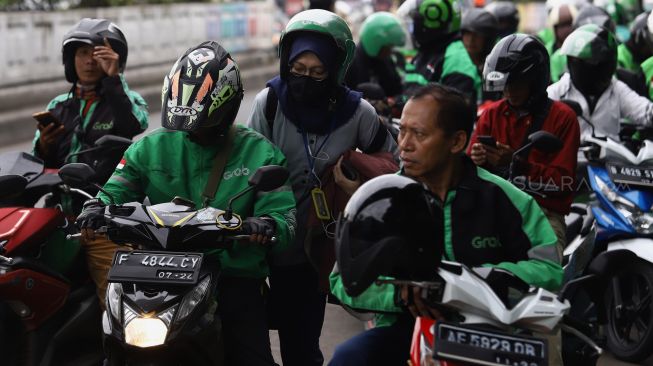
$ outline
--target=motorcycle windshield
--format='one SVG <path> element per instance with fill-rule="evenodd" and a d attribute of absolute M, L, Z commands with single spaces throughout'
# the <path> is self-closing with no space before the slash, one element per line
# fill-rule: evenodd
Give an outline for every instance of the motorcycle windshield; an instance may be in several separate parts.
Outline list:
<path fill-rule="evenodd" d="M 25 177 L 29 183 L 38 177 L 44 170 L 44 163 L 41 159 L 24 152 L 8 152 L 6 153 L 0 154 L 0 175 L 19 175 Z"/>

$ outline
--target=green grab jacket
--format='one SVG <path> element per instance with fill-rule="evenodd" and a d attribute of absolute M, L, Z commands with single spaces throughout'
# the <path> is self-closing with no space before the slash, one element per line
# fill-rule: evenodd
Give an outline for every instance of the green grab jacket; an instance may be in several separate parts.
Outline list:
<path fill-rule="evenodd" d="M 202 204 L 202 194 L 209 178 L 215 156 L 221 146 L 202 146 L 191 141 L 186 133 L 159 128 L 131 145 L 113 174 L 104 187 L 118 203 L 141 202 L 147 196 L 153 204 L 168 202 L 177 196 L 189 199 L 200 208 Z M 294 239 L 295 225 L 295 200 L 288 182 L 282 187 L 270 192 L 250 192 L 233 202 L 233 211 L 242 218 L 267 215 L 275 219 L 278 242 L 272 247 L 246 242 L 235 242 L 233 248 L 212 250 L 207 253 L 219 259 L 224 275 L 232 277 L 265 278 L 268 274 L 267 256 L 270 250 L 275 252 L 283 250 Z M 249 177 L 260 167 L 266 165 L 286 165 L 286 159 L 279 149 L 258 133 L 244 126 L 235 126 L 236 130 L 232 150 L 228 160 L 215 198 L 208 205 L 220 209 L 226 208 L 229 199 L 247 187 Z M 108 197 L 102 193 L 97 196 L 105 203 L 109 203 Z"/>
<path fill-rule="evenodd" d="M 465 157 L 463 177 L 457 187 L 449 191 L 443 206 L 445 224 L 444 243 L 444 259 L 462 263 L 470 267 L 485 266 L 497 267 L 509 271 L 530 285 L 554 291 L 559 289 L 562 283 L 563 272 L 556 248 L 557 238 L 546 217 L 534 199 L 505 180 L 473 164 L 469 158 Z M 347 295 L 336 266 L 330 277 L 331 292 L 346 306 L 355 310 L 377 313 L 376 319 L 379 326 L 392 324 L 402 309 L 395 304 L 395 294 L 394 285 L 373 285 L 360 295 L 354 298 Z M 492 240 L 475 240 L 479 238 Z"/>
<path fill-rule="evenodd" d="M 634 72 L 638 72 L 642 70 L 639 64 L 636 62 L 632 53 L 625 44 L 622 43 L 618 46 L 617 51 L 617 67 L 628 70 Z"/>

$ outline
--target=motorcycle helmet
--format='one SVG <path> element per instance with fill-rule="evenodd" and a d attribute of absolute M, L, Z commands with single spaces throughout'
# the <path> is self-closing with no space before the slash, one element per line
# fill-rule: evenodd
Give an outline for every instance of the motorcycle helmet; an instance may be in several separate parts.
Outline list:
<path fill-rule="evenodd" d="M 412 22 L 411 36 L 414 44 L 418 47 L 448 36 L 459 31 L 461 19 L 461 5 L 459 0 L 408 0 L 396 11 L 400 14 L 408 14 Z"/>
<path fill-rule="evenodd" d="M 233 124 L 243 97 L 243 87 L 238 66 L 227 51 L 215 41 L 207 41 L 189 49 L 175 62 L 169 74 L 165 76 L 162 91 L 162 127 L 173 130 L 193 131 L 199 128 L 220 126 L 220 133 L 225 131 Z"/>
<path fill-rule="evenodd" d="M 485 45 L 484 54 L 488 54 L 492 48 L 496 39 L 499 30 L 496 18 L 489 12 L 480 8 L 471 8 L 463 13 L 461 24 L 461 32 L 471 32 L 480 34 L 485 37 Z"/>
<path fill-rule="evenodd" d="M 533 36 L 518 33 L 505 37 L 496 44 L 486 59 L 483 71 L 484 89 L 491 92 L 502 92 L 508 83 L 518 80 L 526 80 L 530 82 L 531 100 L 537 99 L 546 95 L 546 89 L 549 84 L 550 73 L 549 56 L 545 47 L 538 39 Z"/>
<path fill-rule="evenodd" d="M 123 72 L 127 61 L 128 51 L 127 41 L 123 33 L 118 26 L 106 19 L 100 19 L 84 18 L 77 23 L 71 30 L 64 35 L 62 46 L 62 59 L 64 66 L 65 76 L 67 81 L 74 83 L 78 80 L 74 62 L 76 49 L 83 45 L 99 46 L 104 45 L 104 38 L 106 38 L 114 51 L 119 55 L 119 70 Z"/>
<path fill-rule="evenodd" d="M 518 10 L 514 3 L 510 1 L 496 1 L 487 5 L 484 9 L 494 15 L 498 23 L 498 37 L 502 38 L 509 35 L 517 32 L 518 27 L 520 20 L 520 18 Z"/>
<path fill-rule="evenodd" d="M 562 45 L 561 53 L 567 57 L 569 71 L 572 83 L 585 95 L 600 95 L 609 85 L 617 65 L 617 42 L 615 36 L 607 29 L 594 24 L 588 24 L 582 26 L 573 32 Z"/>
<path fill-rule="evenodd" d="M 368 17 L 363 23 L 360 30 L 360 42 L 366 54 L 371 57 L 377 57 L 383 47 L 389 46 L 392 47 L 399 47 L 405 45 L 405 33 L 398 19 L 393 14 L 386 12 L 376 12 Z"/>
<path fill-rule="evenodd" d="M 338 50 L 338 54 L 336 57 L 336 64 L 339 65 L 335 77 L 330 75 L 329 78 L 332 82 L 338 85 L 343 83 L 347 71 L 353 60 L 355 50 L 355 46 L 350 29 L 346 22 L 339 16 L 329 11 L 318 9 L 313 9 L 300 12 L 291 18 L 281 35 L 279 47 L 280 67 L 280 75 L 282 79 L 287 80 L 289 72 L 289 59 L 292 42 L 297 35 L 303 32 L 311 32 L 323 35 L 333 41 Z"/>
<path fill-rule="evenodd" d="M 630 30 L 630 38 L 627 44 L 630 46 L 632 44 L 631 48 L 635 50 L 639 57 L 641 63 L 652 55 L 653 55 L 653 32 L 651 32 L 651 28 L 653 25 L 653 18 L 650 12 L 646 12 L 637 16 L 631 25 Z"/>
<path fill-rule="evenodd" d="M 614 33 L 616 28 L 615 23 L 607 12 L 603 9 L 594 5 L 588 4 L 581 9 L 575 19 L 573 25 L 574 30 L 579 28 L 584 25 L 589 24 L 595 24 L 605 28 L 609 30 Z"/>
<path fill-rule="evenodd" d="M 410 178 L 394 174 L 388 174 L 371 179 L 360 187 L 349 200 L 343 214 L 339 219 L 336 231 L 336 259 L 345 290 L 350 296 L 357 296 L 367 289 L 380 276 L 385 275 L 400 279 L 415 280 L 426 280 L 434 278 L 443 253 L 443 244 L 444 238 L 442 209 L 436 204 L 432 195 L 421 184 Z"/>

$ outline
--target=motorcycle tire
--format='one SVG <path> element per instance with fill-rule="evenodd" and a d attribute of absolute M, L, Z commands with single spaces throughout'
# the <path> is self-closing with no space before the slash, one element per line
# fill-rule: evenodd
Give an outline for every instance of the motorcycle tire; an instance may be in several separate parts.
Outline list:
<path fill-rule="evenodd" d="M 653 264 L 639 260 L 615 274 L 618 280 L 623 304 L 619 310 L 615 303 L 614 286 L 611 282 L 606 292 L 607 332 L 607 347 L 617 359 L 637 363 L 649 357 L 653 351 L 653 304 L 651 300 L 653 293 Z"/>

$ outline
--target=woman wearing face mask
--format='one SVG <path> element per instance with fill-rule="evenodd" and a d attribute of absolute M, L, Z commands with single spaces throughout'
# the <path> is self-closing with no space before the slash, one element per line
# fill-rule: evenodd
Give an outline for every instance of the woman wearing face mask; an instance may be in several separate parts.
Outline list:
<path fill-rule="evenodd" d="M 379 122 L 374 108 L 361 98 L 361 94 L 343 86 L 344 77 L 353 59 L 355 47 L 350 30 L 343 19 L 328 11 L 314 9 L 302 12 L 293 17 L 282 34 L 280 42 L 280 75 L 269 81 L 266 88 L 257 95 L 248 125 L 264 135 L 281 149 L 286 156 L 293 190 L 297 203 L 297 217 L 296 240 L 290 249 L 271 258 L 270 295 L 271 315 L 279 329 L 282 359 L 285 366 L 300 365 L 322 365 L 323 357 L 319 348 L 319 338 L 324 317 L 327 290 L 318 288 L 318 275 L 306 253 L 305 244 L 311 236 L 307 226 L 307 216 L 320 210 L 323 184 L 321 177 L 335 164 L 334 175 L 344 191 L 353 191 L 359 182 L 343 178 L 340 157 L 349 150 L 359 149 L 365 153 L 396 152 L 396 145 L 390 134 Z M 323 223 L 327 228 L 333 219 L 326 218 Z"/>

